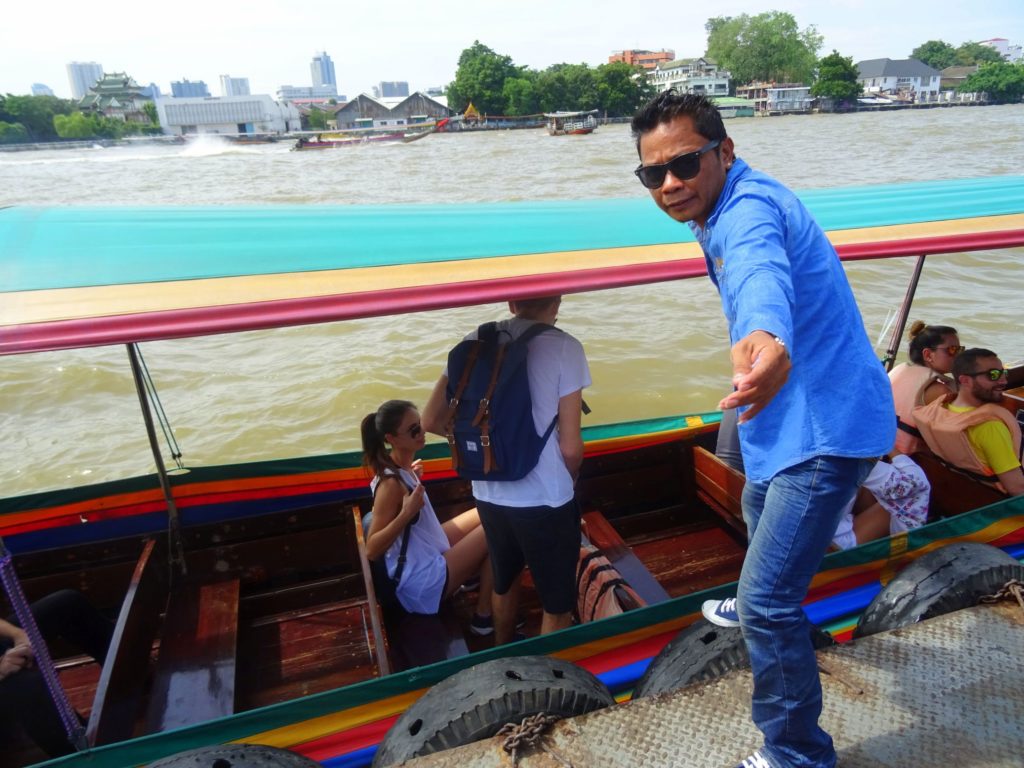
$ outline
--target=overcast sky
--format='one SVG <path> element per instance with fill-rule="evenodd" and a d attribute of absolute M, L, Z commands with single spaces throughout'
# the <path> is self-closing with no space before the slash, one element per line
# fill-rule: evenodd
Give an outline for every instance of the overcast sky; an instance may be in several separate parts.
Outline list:
<path fill-rule="evenodd" d="M 249 78 L 252 93 L 274 93 L 281 84 L 310 86 L 310 59 L 324 49 L 335 63 L 339 92 L 351 98 L 382 80 L 406 80 L 413 91 L 452 81 L 460 52 L 478 40 L 518 64 L 539 70 L 559 62 L 602 64 L 613 51 L 630 48 L 674 50 L 678 57 L 700 56 L 706 49 L 706 18 L 779 10 L 791 12 L 802 29 L 813 24 L 824 37 L 822 56 L 834 49 L 856 61 L 871 58 L 904 58 L 921 42 L 939 38 L 954 45 L 1000 37 L 1024 45 L 1024 0 L 980 0 L 952 3 L 947 0 L 786 0 L 707 3 L 702 11 L 696 3 L 611 0 L 397 0 L 261 0 L 251 3 L 197 0 L 150 3 L 92 4 L 68 0 L 36 3 L 11 0 L 0 15 L 0 93 L 28 94 L 33 83 L 47 84 L 59 97 L 71 96 L 65 65 L 72 61 L 96 61 L 107 71 L 125 71 L 143 86 L 153 82 L 169 94 L 171 80 L 205 80 L 213 95 L 220 95 L 220 74 Z"/>

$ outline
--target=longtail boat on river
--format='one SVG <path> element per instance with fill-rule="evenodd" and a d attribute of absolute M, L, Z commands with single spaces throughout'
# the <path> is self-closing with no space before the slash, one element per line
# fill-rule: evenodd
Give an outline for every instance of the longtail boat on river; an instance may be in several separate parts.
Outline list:
<path fill-rule="evenodd" d="M 155 474 L 0 499 L 3 568 L 16 575 L 29 602 L 60 588 L 77 588 L 118 621 L 104 668 L 55 645 L 51 654 L 70 704 L 88 718 L 80 752 L 59 760 L 67 768 L 129 768 L 197 746 L 241 741 L 285 748 L 329 766 L 367 766 L 389 725 L 430 686 L 469 666 L 504 656 L 550 655 L 595 673 L 619 698 L 626 698 L 649 661 L 679 630 L 697 620 L 702 600 L 732 595 L 745 550 L 739 499 L 743 479 L 711 454 L 721 414 L 703 413 L 585 427 L 586 456 L 578 489 L 588 535 L 647 604 L 613 617 L 494 649 L 461 632 L 472 606 L 457 601 L 439 616 L 383 621 L 366 563 L 359 519 L 371 506 L 366 477 L 355 452 L 191 469 L 186 475 L 166 471 L 139 349 L 149 341 L 329 322 L 699 277 L 706 274 L 704 258 L 688 232 L 639 199 L 450 206 L 187 208 L 8 208 L 0 210 L 0 355 L 125 344 L 153 450 Z M 1024 176 L 810 191 L 801 195 L 846 261 L 943 254 L 1024 247 Z M 933 487 L 930 523 L 913 531 L 826 556 L 805 606 L 813 621 L 841 641 L 848 638 L 860 612 L 900 567 L 947 541 L 970 540 L 998 545 L 1019 559 L 1024 553 L 1024 505 L 922 456 Z M 446 444 L 436 443 L 422 452 L 427 489 L 442 518 L 473 506 L 469 485 L 453 475 Z M 44 759 L 28 742 L 4 752 L 5 765 Z M 1016 369 L 1009 384 L 1019 396 L 1024 370 Z M 540 608 L 526 599 L 529 630 Z M 911 288 L 894 339 L 907 318 Z"/>

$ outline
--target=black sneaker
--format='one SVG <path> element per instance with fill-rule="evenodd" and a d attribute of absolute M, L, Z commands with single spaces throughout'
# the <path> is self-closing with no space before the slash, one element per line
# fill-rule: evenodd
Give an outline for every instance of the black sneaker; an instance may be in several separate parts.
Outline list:
<path fill-rule="evenodd" d="M 772 768 L 771 764 L 767 760 L 760 751 L 757 751 L 738 764 L 735 768 Z"/>

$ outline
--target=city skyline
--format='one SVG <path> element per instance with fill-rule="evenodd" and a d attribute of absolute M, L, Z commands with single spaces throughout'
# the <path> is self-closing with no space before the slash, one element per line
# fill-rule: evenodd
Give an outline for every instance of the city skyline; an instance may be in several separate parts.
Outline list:
<path fill-rule="evenodd" d="M 1024 44 L 1024 5 L 1017 0 L 993 0 L 975 7 L 947 8 L 925 0 L 908 0 L 896 5 L 878 0 L 838 0 L 826 7 L 810 0 L 722 2 L 694 14 L 692 8 L 660 6 L 648 13 L 612 0 L 565 0 L 557 5 L 528 0 L 506 7 L 489 7 L 460 0 L 439 0 L 431 5 L 397 0 L 385 25 L 372 7 L 342 6 L 321 0 L 298 4 L 267 0 L 259 12 L 239 15 L 235 9 L 182 0 L 169 12 L 165 6 L 133 8 L 117 15 L 98 14 L 80 4 L 58 0 L 52 18 L 60 20 L 43 28 L 32 8 L 21 4 L 4 12 L 11 29 L 23 28 L 28 34 L 10 36 L 0 51 L 0 93 L 28 94 L 33 84 L 45 84 L 63 99 L 71 95 L 65 66 L 72 62 L 100 62 L 105 72 L 125 72 L 143 86 L 152 82 L 168 93 L 171 81 L 183 79 L 216 83 L 225 72 L 249 80 L 251 93 L 274 94 L 282 84 L 310 85 L 310 61 L 322 51 L 333 59 L 338 93 L 369 93 L 382 81 L 408 81 L 411 92 L 448 84 L 454 77 L 460 53 L 477 40 L 525 67 L 538 70 L 560 62 L 600 65 L 616 50 L 672 48 L 680 58 L 703 55 L 706 45 L 705 21 L 711 16 L 732 16 L 776 10 L 792 13 L 801 29 L 813 24 L 824 38 L 821 55 L 835 50 L 856 60 L 907 57 L 915 46 L 934 38 L 954 44 L 1000 37 Z"/>

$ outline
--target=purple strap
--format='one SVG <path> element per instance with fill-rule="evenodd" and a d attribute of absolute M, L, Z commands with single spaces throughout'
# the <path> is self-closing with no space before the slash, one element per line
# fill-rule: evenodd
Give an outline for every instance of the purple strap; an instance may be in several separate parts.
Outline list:
<path fill-rule="evenodd" d="M 70 743 L 79 751 L 87 748 L 85 733 L 76 713 L 71 706 L 59 681 L 45 642 L 40 632 L 13 568 L 12 556 L 0 542 L 0 578 L 22 629 L 26 632 L 33 649 L 37 665 L 41 673 L 51 698 L 55 705 L 65 729 Z"/>

